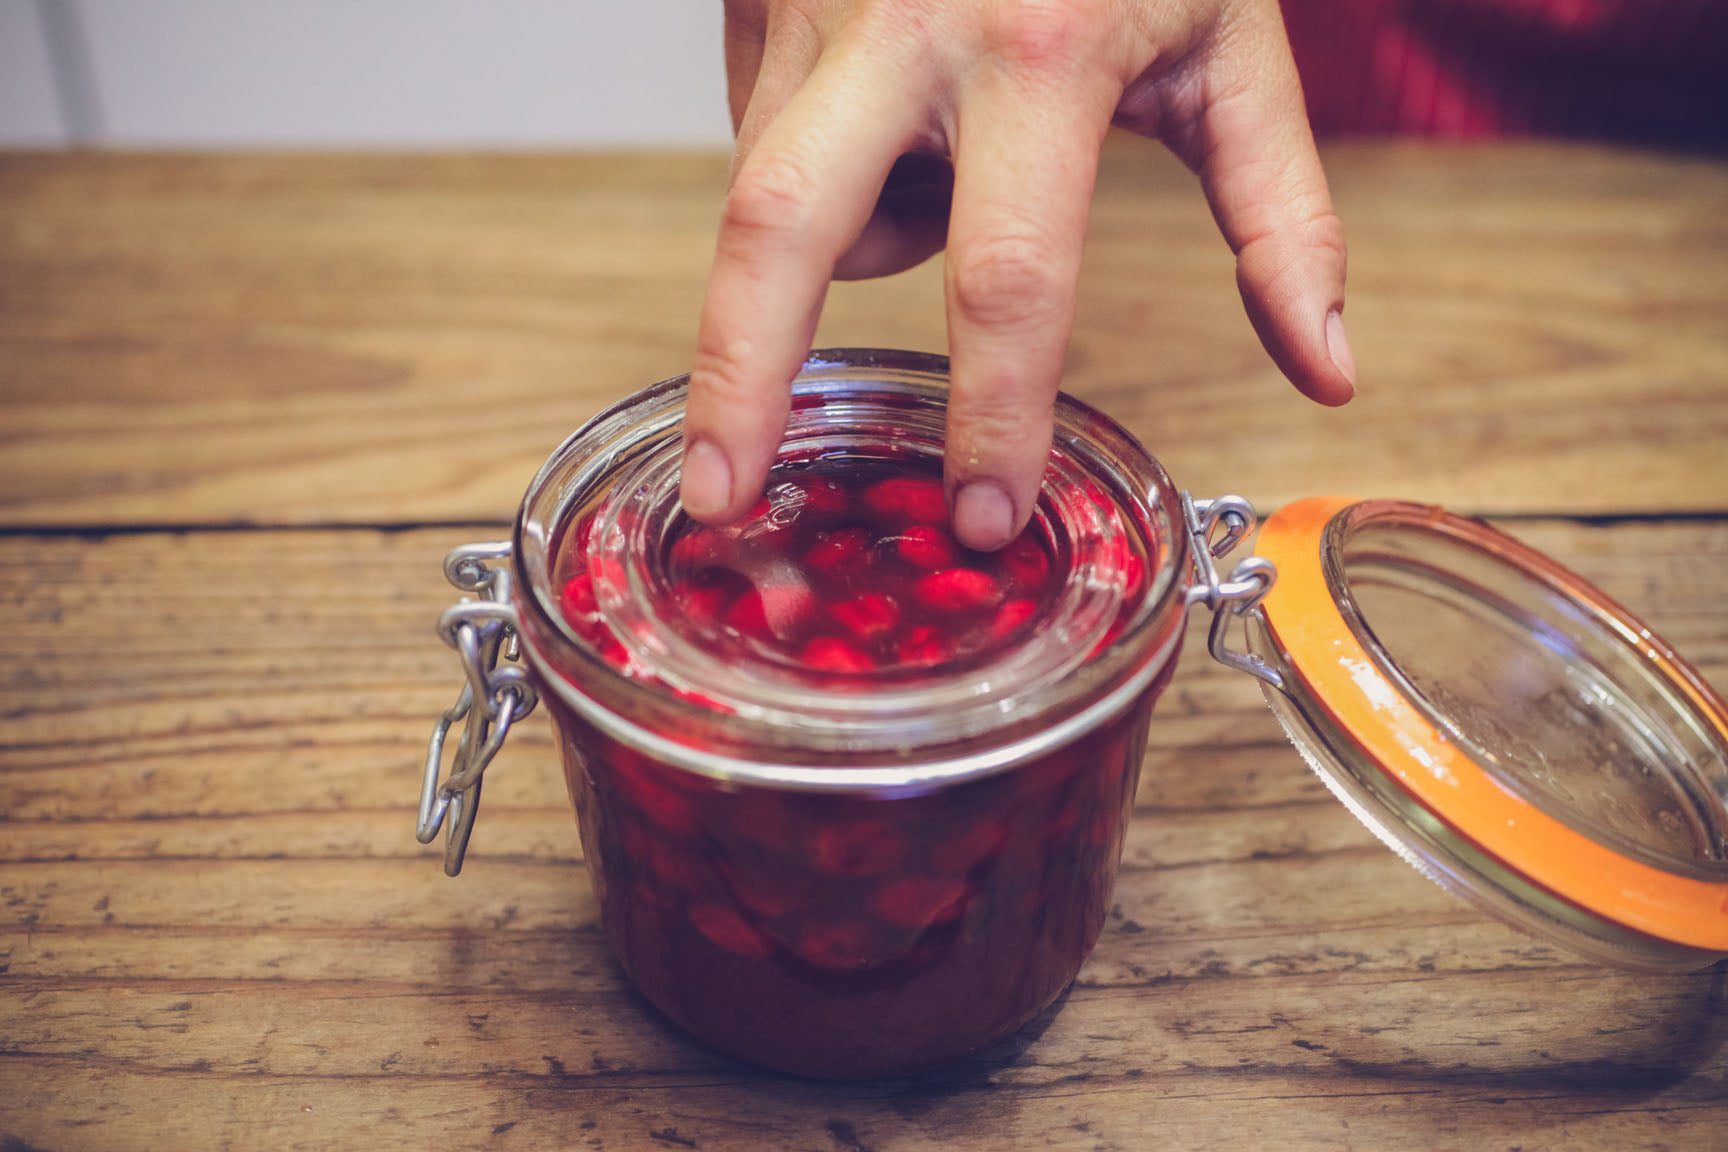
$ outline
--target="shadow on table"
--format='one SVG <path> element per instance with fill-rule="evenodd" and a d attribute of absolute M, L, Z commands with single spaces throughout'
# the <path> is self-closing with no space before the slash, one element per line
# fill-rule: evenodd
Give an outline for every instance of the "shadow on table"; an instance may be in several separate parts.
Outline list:
<path fill-rule="evenodd" d="M 1396 1040 L 1381 1048 L 1373 1042 L 1397 1031 L 1362 1020 L 1350 1026 L 1356 1035 L 1328 1044 L 1305 1038 L 1299 1046 L 1325 1056 L 1339 1070 L 1363 1079 L 1388 1080 L 1467 1090 L 1488 1102 L 1535 1092 L 1584 1095 L 1630 1103 L 1675 1087 L 1713 1063 L 1728 1039 L 1728 963 L 1688 976 L 1635 976 L 1622 973 L 1603 974 L 1601 978 L 1620 982 L 1628 994 L 1623 1004 L 1585 1003 L 1569 1014 L 1564 1003 L 1566 986 L 1593 978 L 1531 972 L 1521 974 L 1546 1002 L 1532 1005 L 1530 1012 L 1468 1018 L 1469 1035 L 1456 1043 L 1479 1054 L 1499 1050 L 1505 1055 L 1447 1060 L 1461 1050 L 1453 1044 L 1422 1046 Z"/>

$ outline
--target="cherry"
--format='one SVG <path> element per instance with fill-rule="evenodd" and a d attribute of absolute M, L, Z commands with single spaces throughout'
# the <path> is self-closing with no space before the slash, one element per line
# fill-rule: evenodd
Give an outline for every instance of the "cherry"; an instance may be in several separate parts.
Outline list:
<path fill-rule="evenodd" d="M 947 519 L 947 504 L 941 481 L 937 478 L 917 475 L 898 475 L 877 481 L 865 489 L 862 495 L 863 506 L 881 522 L 898 526 L 917 524 L 941 524 Z"/>
<path fill-rule="evenodd" d="M 963 880 L 950 876 L 904 875 L 889 881 L 874 894 L 870 902 L 871 910 L 886 922 L 903 927 L 920 928 L 954 918 L 962 912 L 969 891 Z"/>
<path fill-rule="evenodd" d="M 711 527 L 703 526 L 676 538 L 671 545 L 669 558 L 674 571 L 698 572 L 708 567 L 725 564 L 735 542 L 732 538 Z"/>
<path fill-rule="evenodd" d="M 800 658 L 805 667 L 815 671 L 842 673 L 861 673 L 871 671 L 876 663 L 866 654 L 841 639 L 823 636 L 812 639 L 800 653 Z"/>
<path fill-rule="evenodd" d="M 804 561 L 806 567 L 817 573 L 832 573 L 859 566 L 867 561 L 870 542 L 869 534 L 861 527 L 848 527 L 820 535 L 805 554 Z"/>
<path fill-rule="evenodd" d="M 919 625 L 910 629 L 900 642 L 896 652 L 900 664 L 917 667 L 930 667 L 942 664 L 953 656 L 953 647 L 940 629 L 929 625 Z"/>
<path fill-rule="evenodd" d="M 871 966 L 879 960 L 872 934 L 863 923 L 843 921 L 811 925 L 796 938 L 792 948 L 797 955 L 815 967 L 833 970 L 861 969 Z"/>
<path fill-rule="evenodd" d="M 655 765 L 638 754 L 617 745 L 611 745 L 608 750 L 612 769 L 612 777 L 632 808 L 663 829 L 677 836 L 694 835 L 698 826 L 695 809 L 688 795 L 664 778 L 671 771 Z"/>
<path fill-rule="evenodd" d="M 604 629 L 598 607 L 591 577 L 585 572 L 578 572 L 565 583 L 560 591 L 559 604 L 565 619 L 578 634 L 591 642 L 599 638 Z"/>
<path fill-rule="evenodd" d="M 860 639 L 870 640 L 890 632 L 898 625 L 900 618 L 899 608 L 893 600 L 884 594 L 866 593 L 852 599 L 833 604 L 828 609 L 829 614 L 849 632 Z"/>
<path fill-rule="evenodd" d="M 830 520 L 844 516 L 850 509 L 850 497 L 844 486 L 834 479 L 819 477 L 811 477 L 792 482 L 784 482 L 769 489 L 769 500 L 779 509 L 791 510 L 794 515 Z"/>
<path fill-rule="evenodd" d="M 822 871 L 847 877 L 868 877 L 881 875 L 897 868 L 905 854 L 905 843 L 891 825 L 880 819 L 863 818 L 823 824 L 814 830 L 810 839 L 810 851 L 813 864 Z"/>
<path fill-rule="evenodd" d="M 674 601 L 680 611 L 687 617 L 705 627 L 712 626 L 719 621 L 723 607 L 727 604 L 728 589 L 716 582 L 690 582 L 679 585 L 673 592 Z"/>
<path fill-rule="evenodd" d="M 763 917 L 778 919 L 808 908 L 819 897 L 819 888 L 804 872 L 782 866 L 743 864 L 734 862 L 726 866 L 733 897 L 739 905 Z"/>
<path fill-rule="evenodd" d="M 741 634 L 763 640 L 772 638 L 761 593 L 753 588 L 743 593 L 728 606 L 721 619 L 725 627 Z"/>
<path fill-rule="evenodd" d="M 623 838 L 624 851 L 637 869 L 662 884 L 686 891 L 694 891 L 701 883 L 703 872 L 697 861 L 640 827 L 633 825 L 627 829 Z"/>
<path fill-rule="evenodd" d="M 927 524 L 914 524 L 892 540 L 900 557 L 917 568 L 931 570 L 949 567 L 957 562 L 959 549 L 955 541 L 941 528 Z"/>
<path fill-rule="evenodd" d="M 1049 578 L 1050 562 L 1048 554 L 1031 533 L 1024 531 L 999 552 L 999 560 L 1010 584 L 1022 595 L 1035 595 L 1043 590 Z"/>
<path fill-rule="evenodd" d="M 949 568 L 920 577 L 913 585 L 914 596 L 927 607 L 944 612 L 966 612 L 994 606 L 1002 598 L 1003 592 L 997 581 L 984 572 L 971 568 Z"/>
<path fill-rule="evenodd" d="M 989 634 L 991 638 L 1000 640 L 1012 634 L 1037 614 L 1037 603 L 1029 598 L 1021 597 L 1004 602 L 999 608 L 990 625 Z"/>
<path fill-rule="evenodd" d="M 772 944 L 762 933 L 750 925 L 732 909 L 717 903 L 695 903 L 688 910 L 689 921 L 703 936 L 725 951 L 754 960 L 766 959 L 772 952 Z"/>
<path fill-rule="evenodd" d="M 963 873 L 1000 852 L 1009 838 L 1009 829 L 1002 821 L 991 818 L 983 818 L 970 823 L 957 832 L 943 838 L 931 850 L 930 860 L 933 867 L 943 873 Z"/>

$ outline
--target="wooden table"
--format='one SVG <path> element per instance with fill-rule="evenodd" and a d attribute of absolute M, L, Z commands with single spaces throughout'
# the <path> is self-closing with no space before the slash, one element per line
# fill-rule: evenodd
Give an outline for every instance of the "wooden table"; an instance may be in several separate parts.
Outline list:
<path fill-rule="evenodd" d="M 838 1086 L 773 1076 L 711 1054 L 664 1023 L 625 984 L 606 951 L 545 717 L 527 723 L 495 767 L 465 874 L 451 882 L 411 834 L 424 736 L 458 684 L 455 660 L 432 636 L 446 548 L 502 533 L 534 468 L 568 431 L 612 398 L 686 367 L 725 167 L 720 157 L 162 157 L 65 154 L 0 158 L 0 1143 L 7 1152 L 153 1148 L 1173 1149 L 1188 1148 L 1728 1148 L 1728 970 L 1662 978 L 1603 970 L 1506 929 L 1409 872 L 1339 807 L 1292 753 L 1251 683 L 1191 651 L 1156 720 L 1112 921 L 1069 996 L 1011 1042 L 941 1072 L 901 1081 Z M 1149 146 L 1112 144 L 1098 194 L 1068 386 L 1127 422 L 1197 494 L 1244 493 L 1264 509 L 1318 490 L 1408 496 L 1492 516 L 1617 594 L 1728 688 L 1728 167 L 1718 162 L 1553 146 L 1332 148 L 1327 159 L 1352 242 L 1351 321 L 1363 394 L 1340 412 L 1312 407 L 1279 381 L 1242 318 L 1228 259 L 1190 177 Z M 940 269 L 930 266 L 892 281 L 835 288 L 821 342 L 941 348 Z"/>

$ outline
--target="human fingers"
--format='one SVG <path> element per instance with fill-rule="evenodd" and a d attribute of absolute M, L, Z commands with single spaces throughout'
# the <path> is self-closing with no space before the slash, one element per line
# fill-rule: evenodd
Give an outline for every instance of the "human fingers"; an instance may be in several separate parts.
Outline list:
<path fill-rule="evenodd" d="M 767 10 L 764 0 L 727 0 L 724 10 L 723 47 L 728 89 L 728 105 L 735 133 L 741 125 L 760 72 L 767 34 Z"/>
<path fill-rule="evenodd" d="M 1190 147 L 1216 220 L 1236 255 L 1238 285 L 1251 322 L 1279 369 L 1306 395 L 1322 404 L 1341 405 L 1354 395 L 1357 368 L 1342 319 L 1346 271 L 1346 247 L 1306 116 L 1300 85 L 1275 4 L 1254 9 L 1223 34 L 1220 48 L 1207 64 L 1205 106 Z"/>
<path fill-rule="evenodd" d="M 823 34 L 800 5 L 771 4 L 766 0 L 731 0 L 726 7 L 726 52 L 729 104 L 735 132 L 733 167 L 734 174 L 770 124 L 808 79 L 822 53 Z"/>
<path fill-rule="evenodd" d="M 890 172 L 870 218 L 857 240 L 838 260 L 833 278 L 843 280 L 864 279 L 889 275 L 914 267 L 942 249 L 946 243 L 954 179 L 953 167 L 945 156 L 916 152 L 901 156 Z"/>
<path fill-rule="evenodd" d="M 946 289 L 951 371 L 946 472 L 957 537 L 969 547 L 991 550 L 1011 540 L 1031 515 L 1047 464 L 1053 408 L 1072 325 L 1075 293 L 1099 150 L 1120 86 L 1112 87 L 1105 70 L 1041 66 L 1034 69 L 984 67 L 960 98 L 957 119 L 956 179 L 948 243 Z"/>
<path fill-rule="evenodd" d="M 784 432 L 789 384 L 807 353 L 834 263 L 864 227 L 890 169 L 914 136 L 925 104 L 909 60 L 876 53 L 836 52 L 826 55 L 737 166 L 721 220 L 715 258 L 704 301 L 684 424 L 685 449 L 681 496 L 685 510 L 700 521 L 725 522 L 741 514 L 756 498 Z"/>
<path fill-rule="evenodd" d="M 736 137 L 734 165 L 739 165 L 815 66 L 826 34 L 810 11 L 797 5 L 770 6 L 763 0 L 732 0 L 727 9 L 727 64 L 730 101 Z M 854 243 L 836 261 L 834 279 L 862 279 L 888 275 L 916 265 L 944 247 L 953 170 L 946 157 L 935 153 L 940 143 L 933 139 L 922 142 L 926 150 L 915 150 L 899 158 L 890 171 L 868 222 Z M 826 30 L 828 36 L 844 35 L 837 26 Z"/>

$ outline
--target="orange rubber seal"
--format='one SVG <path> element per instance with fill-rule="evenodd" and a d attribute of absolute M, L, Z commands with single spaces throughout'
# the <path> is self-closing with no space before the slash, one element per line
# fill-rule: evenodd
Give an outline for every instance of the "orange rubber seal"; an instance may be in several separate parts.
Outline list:
<path fill-rule="evenodd" d="M 1267 519 L 1255 550 L 1276 565 L 1279 577 L 1263 603 L 1265 621 L 1292 669 L 1334 721 L 1387 776 L 1470 843 L 1535 884 L 1603 918 L 1665 941 L 1728 953 L 1728 883 L 1675 874 L 1625 856 L 1555 818 L 1509 788 L 1445 738 L 1381 670 L 1353 634 L 1328 587 L 1322 563 L 1323 532 L 1336 516 L 1360 502 L 1337 498 L 1312 498 L 1288 505 Z M 1660 643 L 1642 644 L 1643 655 L 1713 723 L 1728 743 L 1728 708 Z M 1598 592 L 1591 605 L 1633 625 L 1625 634 L 1634 636 L 1642 626 Z M 1541 562 L 1546 571 L 1562 571 L 1550 561 Z M 1451 518 L 1436 508 L 1434 517 Z"/>

